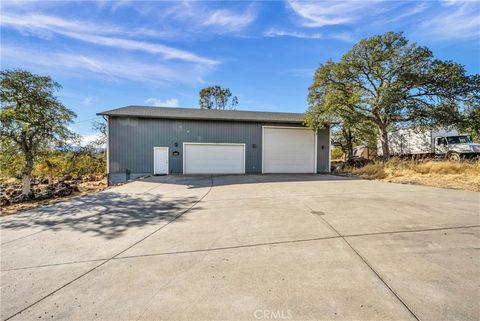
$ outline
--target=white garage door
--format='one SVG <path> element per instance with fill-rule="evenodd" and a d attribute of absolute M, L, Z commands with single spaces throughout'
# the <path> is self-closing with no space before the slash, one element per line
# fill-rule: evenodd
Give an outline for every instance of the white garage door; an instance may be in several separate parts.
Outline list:
<path fill-rule="evenodd" d="M 245 174 L 245 144 L 222 144 L 184 143 L 183 174 Z"/>
<path fill-rule="evenodd" d="M 298 128 L 263 127 L 263 173 L 316 173 L 316 136 L 314 131 L 310 129 Z"/>

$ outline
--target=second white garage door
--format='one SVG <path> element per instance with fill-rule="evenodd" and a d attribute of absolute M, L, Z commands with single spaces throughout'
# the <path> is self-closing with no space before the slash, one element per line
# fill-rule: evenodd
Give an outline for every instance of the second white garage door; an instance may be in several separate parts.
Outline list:
<path fill-rule="evenodd" d="M 316 148 L 316 136 L 313 130 L 304 128 L 282 127 L 263 127 L 263 173 L 316 173 L 316 159 L 317 155 Z"/>
<path fill-rule="evenodd" d="M 192 143 L 184 143 L 183 158 L 183 174 L 245 174 L 245 144 L 226 144 Z"/>

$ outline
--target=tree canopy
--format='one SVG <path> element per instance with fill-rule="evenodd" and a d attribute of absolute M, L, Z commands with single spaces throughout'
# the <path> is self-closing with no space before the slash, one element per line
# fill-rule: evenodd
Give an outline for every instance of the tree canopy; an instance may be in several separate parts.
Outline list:
<path fill-rule="evenodd" d="M 340 121 L 346 124 L 353 122 L 368 122 L 377 128 L 382 145 L 384 158 L 389 158 L 388 139 L 388 131 L 402 126 L 433 125 L 445 124 L 460 125 L 471 112 L 465 107 L 469 98 L 479 96 L 480 82 L 479 75 L 468 76 L 463 66 L 454 62 L 435 59 L 428 48 L 409 42 L 402 33 L 388 32 L 382 35 L 375 36 L 362 40 L 343 56 L 340 62 L 328 61 L 319 67 L 315 73 L 313 84 L 309 87 L 309 110 L 307 111 L 306 122 L 313 127 L 328 121 Z"/>
<path fill-rule="evenodd" d="M 201 109 L 219 109 L 223 110 L 227 109 L 234 110 L 238 104 L 238 100 L 237 96 L 233 96 L 229 88 L 223 88 L 217 85 L 207 87 L 200 90 L 199 95 L 200 96 L 199 103 Z"/>
<path fill-rule="evenodd" d="M 74 112 L 65 107 L 54 94 L 62 87 L 48 76 L 39 76 L 24 70 L 5 70 L 0 72 L 0 96 L 1 100 L 0 119 L 0 139 L 5 142 L 3 146 L 14 146 L 23 157 L 22 173 L 23 195 L 30 195 L 30 181 L 35 159 L 42 150 L 48 147 L 63 146 L 77 136 L 67 128 L 76 116 Z"/>

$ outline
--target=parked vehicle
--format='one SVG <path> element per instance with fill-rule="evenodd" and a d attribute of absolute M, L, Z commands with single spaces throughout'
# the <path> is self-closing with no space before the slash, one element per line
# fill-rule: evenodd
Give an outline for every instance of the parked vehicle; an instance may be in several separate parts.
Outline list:
<path fill-rule="evenodd" d="M 373 150 L 368 147 L 364 145 L 360 145 L 353 148 L 353 158 L 376 159 L 376 154 L 374 148 Z"/>
<path fill-rule="evenodd" d="M 427 156 L 432 156 L 446 158 L 457 161 L 463 158 L 471 158 L 480 156 L 480 144 L 474 143 L 469 135 L 463 134 L 459 134 L 457 130 L 440 129 L 434 130 L 405 129 L 400 130 L 388 133 L 388 138 L 390 154 L 396 156 L 422 155 Z M 380 139 L 377 142 L 377 156 L 383 156 Z"/>

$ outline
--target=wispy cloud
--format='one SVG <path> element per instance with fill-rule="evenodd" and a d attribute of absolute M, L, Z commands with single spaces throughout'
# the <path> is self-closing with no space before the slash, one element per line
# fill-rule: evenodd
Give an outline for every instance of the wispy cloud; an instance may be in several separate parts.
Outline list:
<path fill-rule="evenodd" d="M 420 26 L 425 34 L 438 39 L 468 39 L 480 37 L 480 3 L 476 1 L 451 1 L 444 1 L 444 10 L 436 14 L 434 19 L 426 19 Z"/>
<path fill-rule="evenodd" d="M 361 13 L 367 10 L 375 10 L 375 1 L 329 1 L 308 2 L 293 0 L 288 1 L 289 6 L 302 20 L 302 25 L 306 27 L 320 27 L 332 25 L 338 25 L 350 23 L 356 21 L 362 17 Z"/>
<path fill-rule="evenodd" d="M 352 37 L 350 33 L 346 32 L 329 32 L 325 33 L 315 32 L 307 32 L 295 30 L 284 29 L 272 27 L 266 31 L 262 34 L 266 37 L 290 37 L 304 39 L 336 39 L 344 41 L 352 41 Z"/>
<path fill-rule="evenodd" d="M 93 101 L 93 97 L 86 97 L 82 100 L 82 104 L 86 106 L 88 106 L 92 105 Z"/>
<path fill-rule="evenodd" d="M 188 62 L 198 63 L 210 65 L 214 65 L 220 63 L 218 61 L 200 56 L 190 52 L 159 44 L 142 41 L 110 37 L 85 34 L 80 34 L 73 32 L 63 32 L 62 34 L 78 40 L 95 44 L 101 46 L 107 46 L 119 48 L 125 50 L 134 50 L 141 51 L 153 54 L 159 54 L 165 59 L 176 59 Z"/>
<path fill-rule="evenodd" d="M 257 14 L 252 5 L 251 5 L 243 12 L 235 12 L 230 10 L 224 9 L 219 9 L 212 12 L 209 12 L 206 14 L 207 18 L 203 23 L 204 26 L 214 26 L 224 28 L 224 30 L 233 31 L 240 31 L 247 27 L 256 19 Z"/>
<path fill-rule="evenodd" d="M 3 0 L 1 3 L 1 7 L 2 11 L 7 10 L 11 10 L 11 9 L 15 10 L 30 11 L 42 9 L 58 8 L 60 6 L 64 5 L 68 5 L 68 1 L 46 1 L 24 0 Z"/>
<path fill-rule="evenodd" d="M 103 56 L 91 54 L 73 53 L 69 53 L 54 51 L 45 51 L 39 56 L 39 48 L 12 46 L 4 43 L 2 47 L 1 57 L 3 61 L 14 61 L 18 65 L 24 65 L 35 66 L 41 69 L 45 72 L 50 73 L 53 67 L 58 72 L 70 72 L 71 76 L 82 77 L 91 77 L 95 75 L 107 80 L 112 81 L 128 80 L 160 85 L 172 82 L 177 83 L 204 83 L 203 77 L 212 70 L 210 66 L 194 64 L 177 64 L 171 63 L 167 64 L 152 62 L 141 62 L 135 59 L 121 58 L 112 59 L 108 56 Z"/>
<path fill-rule="evenodd" d="M 305 28 L 322 28 L 330 26 L 336 26 L 354 28 L 356 32 L 377 30 L 381 32 L 388 30 L 408 30 L 414 28 L 416 35 L 426 35 L 433 39 L 471 39 L 480 35 L 480 2 L 476 1 L 445 0 L 441 1 L 396 1 L 376 0 L 356 1 L 352 0 L 340 1 L 332 0 L 307 2 L 295 0 L 288 0 L 288 8 L 297 16 L 297 24 Z M 297 36 L 307 36 L 302 32 L 297 32 Z M 291 36 L 295 36 L 292 32 Z"/>
<path fill-rule="evenodd" d="M 164 107 L 178 107 L 179 105 L 179 100 L 175 98 L 168 99 L 164 100 L 157 98 L 152 97 L 145 100 L 144 102 L 153 106 Z"/>
<path fill-rule="evenodd" d="M 125 50 L 136 50 L 159 55 L 165 59 L 176 59 L 188 62 L 212 65 L 216 65 L 218 61 L 200 56 L 194 53 L 164 45 L 156 43 L 121 38 L 119 37 L 107 36 L 104 34 L 121 34 L 134 35 L 144 32 L 149 33 L 149 30 L 135 30 L 125 31 L 124 28 L 108 25 L 96 25 L 88 22 L 72 21 L 53 16 L 34 14 L 24 16 L 2 13 L 1 25 L 3 26 L 15 28 L 20 31 L 27 32 L 45 37 L 46 36 L 60 35 L 101 46 L 105 46 L 114 47 Z"/>
<path fill-rule="evenodd" d="M 404 21 L 408 18 L 412 17 L 426 11 L 429 8 L 428 3 L 424 2 L 420 2 L 415 5 L 412 2 L 412 6 L 406 9 L 397 11 L 395 15 L 394 16 L 390 18 L 386 18 L 382 19 L 382 23 L 390 23 L 400 21 Z"/>
<path fill-rule="evenodd" d="M 152 10 L 150 3 L 137 2 L 136 9 L 144 15 L 163 21 L 168 21 L 170 26 L 179 26 L 187 34 L 205 34 L 209 35 L 216 34 L 239 34 L 256 21 L 258 14 L 258 5 L 255 3 L 251 3 L 245 6 L 243 2 L 229 2 L 227 8 L 219 7 L 218 3 L 206 1 L 181 1 L 179 2 L 170 2 L 166 5 L 162 6 L 162 10 Z"/>
<path fill-rule="evenodd" d="M 322 39 L 324 38 L 323 34 L 319 33 L 307 33 L 300 31 L 289 30 L 276 28 L 271 28 L 264 32 L 264 36 L 269 37 L 291 37 L 305 39 Z"/>
<path fill-rule="evenodd" d="M 81 135 L 80 140 L 80 145 L 82 146 L 86 146 L 96 141 L 98 141 L 101 137 L 101 135 L 97 133 L 91 133 L 87 134 Z"/>
<path fill-rule="evenodd" d="M 118 10 L 119 8 L 131 6 L 135 1 L 125 0 L 114 0 L 116 1 L 110 0 L 95 0 L 95 4 L 98 9 L 101 10 L 105 9 L 109 9 L 110 12 L 114 12 Z"/>
<path fill-rule="evenodd" d="M 82 33 L 110 35 L 114 34 L 126 36 L 139 36 L 168 37 L 172 34 L 169 32 L 136 27 L 137 28 L 127 28 L 120 26 L 110 24 L 78 20 L 66 19 L 56 16 L 37 13 L 16 13 L 3 10 L 2 14 L 1 25 L 14 28 L 18 30 L 31 32 L 32 34 L 50 32 L 52 35 L 64 31 Z"/>

